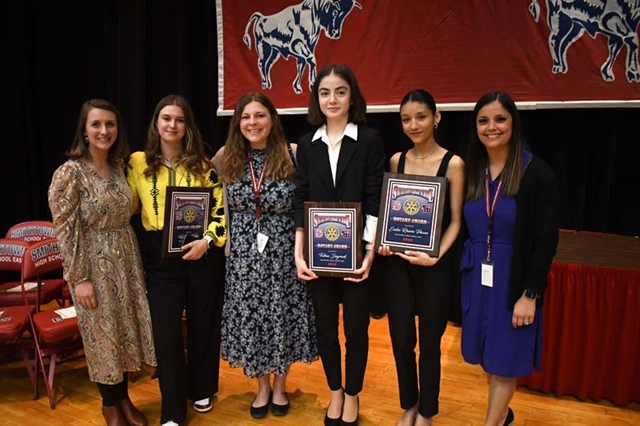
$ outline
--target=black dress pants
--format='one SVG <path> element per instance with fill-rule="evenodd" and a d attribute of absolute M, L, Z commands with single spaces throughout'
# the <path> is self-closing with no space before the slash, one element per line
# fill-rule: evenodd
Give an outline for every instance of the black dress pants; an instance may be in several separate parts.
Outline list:
<path fill-rule="evenodd" d="M 220 357 L 220 338 L 221 312 L 224 283 L 224 253 L 222 248 L 213 248 L 198 261 L 187 261 L 180 259 L 161 259 L 161 232 L 146 232 L 143 257 L 158 366 L 157 370 L 162 398 L 161 423 L 171 420 L 179 424 L 186 419 L 187 398 L 195 400 L 211 397 L 218 389 Z M 187 352 L 185 357 L 182 321 L 183 311 L 186 311 L 187 331 Z"/>
<path fill-rule="evenodd" d="M 450 266 L 446 255 L 434 267 L 416 266 L 394 255 L 388 258 L 386 283 L 387 289 L 389 326 L 398 379 L 401 408 L 408 409 L 419 403 L 418 410 L 423 417 L 431 417 L 438 413 L 439 406 L 438 402 L 441 372 L 441 338 L 446 328 L 449 301 L 448 292 Z M 418 315 L 419 361 L 417 370 L 415 348 L 417 342 L 415 316 Z"/>
<path fill-rule="evenodd" d="M 345 392 L 350 395 L 357 395 L 362 389 L 368 354 L 369 299 L 367 293 L 367 281 L 356 283 L 345 281 L 341 278 L 319 278 L 308 283 L 312 296 L 315 313 L 319 353 L 330 390 L 338 390 L 342 388 L 342 370 L 341 349 L 339 339 L 339 304 L 343 303 L 343 324 L 346 341 L 345 368 Z"/>

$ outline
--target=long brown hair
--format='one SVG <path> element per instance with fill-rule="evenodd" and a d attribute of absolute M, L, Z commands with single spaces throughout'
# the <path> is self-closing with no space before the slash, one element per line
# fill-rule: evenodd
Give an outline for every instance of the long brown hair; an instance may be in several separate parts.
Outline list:
<path fill-rule="evenodd" d="M 280 118 L 271 100 L 263 94 L 256 92 L 250 92 L 241 96 L 236 104 L 233 116 L 231 120 L 225 145 L 220 174 L 220 179 L 226 183 L 234 182 L 244 174 L 247 159 L 251 148 L 249 143 L 242 134 L 240 127 L 242 114 L 246 105 L 254 101 L 263 105 L 269 112 L 271 119 L 271 130 L 267 138 L 265 168 L 265 178 L 272 180 L 287 179 L 293 175 L 294 169 L 288 151 L 288 143 L 285 137 Z"/>
<path fill-rule="evenodd" d="M 476 120 L 479 112 L 485 105 L 498 101 L 501 105 L 512 117 L 512 135 L 508 144 L 509 151 L 505 166 L 501 173 L 501 178 L 504 183 L 504 190 L 506 195 L 513 196 L 517 194 L 524 172 L 523 151 L 528 149 L 523 137 L 521 121 L 516 105 L 512 98 L 506 92 L 488 92 L 477 101 L 470 120 L 469 141 L 465 163 L 465 171 L 467 183 L 466 200 L 473 200 L 484 196 L 485 188 L 484 183 L 485 171 L 488 166 L 488 155 L 486 149 L 478 137 Z"/>
<path fill-rule="evenodd" d="M 113 167 L 117 166 L 118 160 L 123 160 L 127 158 L 129 154 L 129 144 L 121 117 L 117 108 L 111 103 L 103 99 L 92 99 L 83 103 L 80 112 L 75 135 L 70 149 L 66 154 L 67 158 L 74 159 L 79 159 L 79 158 L 91 160 L 91 155 L 88 148 L 88 143 L 85 139 L 86 124 L 89 112 L 93 109 L 100 109 L 112 112 L 116 116 L 117 132 L 117 137 L 114 143 L 111 147 L 108 153 L 108 162 Z"/>
<path fill-rule="evenodd" d="M 157 127 L 157 123 L 160 112 L 166 105 L 175 105 L 181 107 L 185 120 L 185 135 L 182 142 L 183 150 L 179 160 L 179 165 L 183 166 L 186 170 L 197 178 L 203 180 L 208 176 L 208 171 L 213 167 L 211 162 L 204 150 L 204 142 L 200 132 L 195 123 L 193 111 L 187 99 L 180 95 L 169 95 L 160 100 L 156 107 L 148 128 L 145 152 L 147 167 L 144 173 L 147 178 L 157 173 L 162 163 L 162 157 L 160 140 L 160 136 Z"/>

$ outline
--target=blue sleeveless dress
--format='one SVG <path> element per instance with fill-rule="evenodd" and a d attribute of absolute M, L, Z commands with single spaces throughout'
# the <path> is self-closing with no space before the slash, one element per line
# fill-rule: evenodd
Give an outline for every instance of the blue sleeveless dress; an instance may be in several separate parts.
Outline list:
<path fill-rule="evenodd" d="M 505 377 L 525 376 L 531 374 L 532 368 L 540 369 L 542 319 L 541 310 L 537 308 L 534 321 L 530 326 L 516 328 L 512 326 L 513 307 L 508 308 L 510 271 L 516 218 L 516 202 L 514 197 L 508 197 L 501 191 L 495 207 L 492 236 L 492 259 L 494 263 L 494 279 L 492 288 L 481 286 L 481 262 L 487 257 L 487 242 L 488 222 L 485 197 L 465 202 L 463 212 L 470 236 L 465 243 L 461 261 L 462 295 L 462 354 L 466 362 L 473 364 L 480 364 L 487 373 Z M 497 189 L 500 177 L 490 182 L 490 202 Z M 529 160 L 530 154 L 526 153 L 524 157 L 525 163 Z"/>

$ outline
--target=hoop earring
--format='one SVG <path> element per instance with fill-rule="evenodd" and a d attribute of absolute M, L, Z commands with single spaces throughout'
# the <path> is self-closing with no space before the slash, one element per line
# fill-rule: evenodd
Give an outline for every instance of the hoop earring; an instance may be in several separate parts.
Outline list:
<path fill-rule="evenodd" d="M 86 145 L 87 144 L 89 143 L 89 139 L 87 135 L 85 133 L 84 137 L 84 141 Z"/>
<path fill-rule="evenodd" d="M 434 126 L 434 130 L 435 128 L 437 131 L 438 127 L 438 125 L 437 122 Z"/>

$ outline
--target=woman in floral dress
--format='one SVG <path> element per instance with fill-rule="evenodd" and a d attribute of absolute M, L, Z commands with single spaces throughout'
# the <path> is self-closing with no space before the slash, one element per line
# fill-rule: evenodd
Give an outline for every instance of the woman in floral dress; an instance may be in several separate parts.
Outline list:
<path fill-rule="evenodd" d="M 305 283 L 297 278 L 294 260 L 294 249 L 293 184 L 291 180 L 295 165 L 294 146 L 287 143 L 277 112 L 269 99 L 260 93 L 249 93 L 242 96 L 236 106 L 225 147 L 220 150 L 214 159 L 214 165 L 221 161 L 220 178 L 226 185 L 230 229 L 229 236 L 230 251 L 227 260 L 222 332 L 222 358 L 228 361 L 232 367 L 242 367 L 246 376 L 258 379 L 258 391 L 249 411 L 254 418 L 267 416 L 269 402 L 273 415 L 285 415 L 289 407 L 285 386 L 288 369 L 293 362 L 311 362 L 317 359 L 316 336 L 312 303 Z M 271 392 L 271 374 L 275 375 Z"/>

